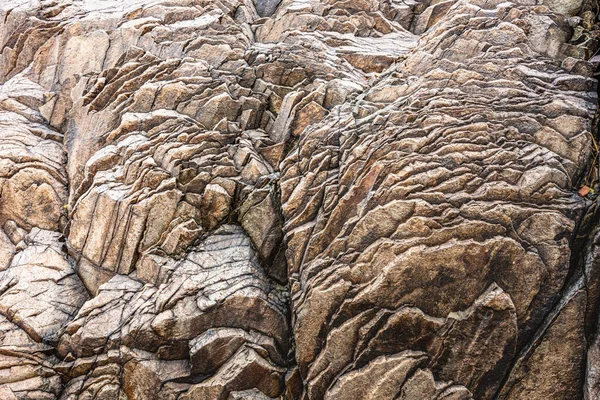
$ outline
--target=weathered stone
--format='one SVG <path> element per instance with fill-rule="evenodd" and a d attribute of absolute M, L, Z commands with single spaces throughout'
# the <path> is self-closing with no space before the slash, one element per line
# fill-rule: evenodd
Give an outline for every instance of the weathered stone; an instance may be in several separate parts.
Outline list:
<path fill-rule="evenodd" d="M 576 0 L 225 0 L 39 1 L 5 0 L 0 6 L 0 399 L 86 400 L 382 399 L 600 399 L 598 314 L 600 309 L 600 240 L 597 211 L 598 176 L 595 125 L 598 102 L 596 68 L 598 4 Z"/>
<path fill-rule="evenodd" d="M 256 4 L 256 10 L 259 16 L 263 17 L 267 17 L 272 15 L 275 11 L 277 7 L 281 2 L 281 0 L 254 0 Z"/>
<path fill-rule="evenodd" d="M 273 397 L 282 392 L 283 369 L 277 368 L 264 359 L 253 349 L 248 347 L 244 347 L 227 363 L 221 367 L 213 377 L 197 385 L 192 385 L 187 393 L 181 398 L 185 400 L 198 400 L 212 398 L 216 400 L 227 399 L 229 393 L 236 391 L 242 391 L 255 387 L 268 396 Z"/>
<path fill-rule="evenodd" d="M 541 399 L 552 397 L 564 399 L 571 398 L 582 398 L 582 390 L 585 374 L 585 356 L 586 350 L 584 328 L 586 293 L 580 284 L 568 293 L 556 314 L 552 315 L 553 319 L 542 335 L 535 338 L 533 346 L 526 348 L 526 352 L 519 357 L 507 381 L 499 395 L 499 399 L 520 399 L 524 398 Z"/>
<path fill-rule="evenodd" d="M 28 333 L 34 340 L 54 343 L 58 341 L 59 330 L 74 316 L 86 300 L 88 296 L 73 268 L 65 259 L 61 251 L 62 244 L 57 240 L 60 234 L 34 228 L 26 239 L 29 244 L 24 250 L 16 253 L 8 269 L 0 274 L 0 282 L 4 287 L 0 296 L 0 313 Z"/>
<path fill-rule="evenodd" d="M 581 10 L 583 4 L 583 0 L 544 0 L 542 3 L 547 6 L 554 11 L 558 13 L 567 15 L 572 16 L 577 15 Z"/>

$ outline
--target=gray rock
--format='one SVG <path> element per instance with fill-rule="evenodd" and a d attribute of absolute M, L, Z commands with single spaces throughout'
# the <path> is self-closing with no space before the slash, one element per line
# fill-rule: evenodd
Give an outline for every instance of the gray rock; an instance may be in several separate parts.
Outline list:
<path fill-rule="evenodd" d="M 264 17 L 268 17 L 272 15 L 276 10 L 282 0 L 253 0 L 256 6 L 256 10 L 259 16 Z"/>

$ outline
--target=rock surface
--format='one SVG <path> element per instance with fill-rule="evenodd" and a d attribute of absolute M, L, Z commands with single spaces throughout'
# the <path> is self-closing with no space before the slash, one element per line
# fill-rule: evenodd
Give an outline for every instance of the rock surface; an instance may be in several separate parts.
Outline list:
<path fill-rule="evenodd" d="M 6 0 L 0 6 L 0 399 L 87 400 L 231 400 L 240 399 L 335 400 L 600 399 L 600 227 L 598 210 L 597 70 L 600 33 L 594 1 L 503 0 Z"/>

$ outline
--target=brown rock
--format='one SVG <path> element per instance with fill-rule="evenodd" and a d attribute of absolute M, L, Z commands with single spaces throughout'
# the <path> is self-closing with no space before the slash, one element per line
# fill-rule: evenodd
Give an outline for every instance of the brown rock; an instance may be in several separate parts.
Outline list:
<path fill-rule="evenodd" d="M 594 136 L 598 99 L 593 57 L 598 47 L 595 19 L 599 5 L 579 0 L 342 0 L 138 0 L 132 1 L 4 0 L 0 6 L 0 398 L 57 400 L 216 399 L 483 399 L 594 399 L 599 397 L 598 315 L 600 311 L 596 147 Z"/>

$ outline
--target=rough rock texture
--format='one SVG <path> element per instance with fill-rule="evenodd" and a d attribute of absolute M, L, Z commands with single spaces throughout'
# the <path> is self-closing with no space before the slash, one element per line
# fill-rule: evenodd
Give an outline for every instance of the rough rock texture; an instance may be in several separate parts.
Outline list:
<path fill-rule="evenodd" d="M 8 0 L 0 3 L 0 399 L 111 400 L 229 400 L 242 399 L 335 400 L 600 399 L 600 227 L 598 211 L 597 71 L 600 30 L 592 0 Z"/>

